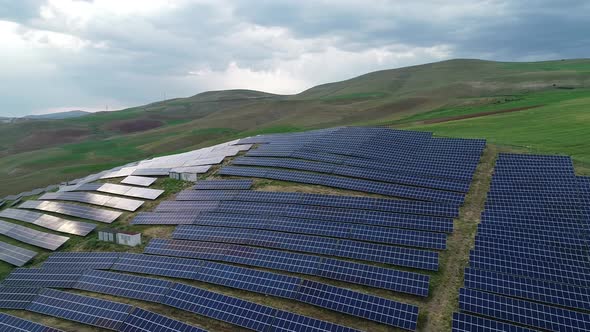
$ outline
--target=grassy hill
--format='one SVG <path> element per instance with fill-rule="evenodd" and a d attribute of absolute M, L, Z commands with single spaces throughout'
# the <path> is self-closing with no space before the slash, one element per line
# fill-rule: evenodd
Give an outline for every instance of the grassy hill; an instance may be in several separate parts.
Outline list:
<path fill-rule="evenodd" d="M 375 124 L 429 130 L 443 136 L 484 137 L 494 143 L 542 152 L 571 154 L 582 167 L 590 163 L 590 150 L 583 145 L 590 136 L 590 59 L 522 63 L 513 63 L 472 60 L 454 60 L 371 73 L 344 81 L 317 86 L 296 95 L 285 96 L 247 90 L 212 91 L 185 98 L 172 99 L 115 112 L 101 112 L 78 118 L 46 121 L 25 119 L 0 126 L 0 196 L 71 179 L 138 159 L 187 150 L 231 139 L 260 133 L 294 131 L 341 125 Z"/>

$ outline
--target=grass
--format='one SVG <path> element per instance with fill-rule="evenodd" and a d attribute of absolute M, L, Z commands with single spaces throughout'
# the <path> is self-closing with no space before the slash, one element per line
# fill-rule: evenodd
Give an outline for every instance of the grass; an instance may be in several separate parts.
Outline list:
<path fill-rule="evenodd" d="M 471 138 L 486 138 L 490 143 L 507 146 L 522 148 L 534 153 L 569 155 L 586 169 L 590 162 L 590 150 L 587 144 L 590 140 L 590 97 L 563 101 L 537 108 L 513 113 L 508 113 L 428 125 L 421 125 L 409 127 L 410 129 L 431 131 L 440 136 Z"/>

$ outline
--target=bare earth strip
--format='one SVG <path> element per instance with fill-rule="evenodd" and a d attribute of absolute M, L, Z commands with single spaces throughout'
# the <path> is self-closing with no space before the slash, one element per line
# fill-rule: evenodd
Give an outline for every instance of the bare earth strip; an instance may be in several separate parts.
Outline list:
<path fill-rule="evenodd" d="M 454 231 L 447 241 L 447 250 L 440 254 L 440 265 L 441 269 L 438 274 L 434 275 L 432 280 L 436 288 L 431 292 L 432 296 L 421 309 L 425 315 L 425 320 L 419 327 L 419 331 L 451 331 L 452 313 L 458 310 L 458 294 L 464 280 L 464 269 L 468 264 L 470 250 L 474 245 L 475 236 L 481 213 L 484 207 L 487 193 L 490 185 L 492 173 L 497 152 L 497 148 L 492 145 L 487 145 L 477 169 L 469 192 L 466 197 L 465 203 L 460 212 L 459 218 L 454 221 Z"/>

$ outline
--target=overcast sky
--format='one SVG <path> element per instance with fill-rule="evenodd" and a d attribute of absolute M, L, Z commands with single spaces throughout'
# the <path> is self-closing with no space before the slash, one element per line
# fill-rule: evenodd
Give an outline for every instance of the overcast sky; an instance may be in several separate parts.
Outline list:
<path fill-rule="evenodd" d="M 318 84 L 345 79 L 380 69 L 394 68 L 460 57 L 517 61 L 588 57 L 590 50 L 590 0 L 521 0 L 487 1 L 467 0 L 389 1 L 317 0 L 311 1 L 249 0 L 169 0 L 106 0 L 84 1 L 58 0 L 0 0 L 0 116 L 17 116 L 76 109 L 91 110 L 118 109 L 168 98 L 189 96 L 203 91 L 242 88 L 287 94 L 297 93 Z"/>

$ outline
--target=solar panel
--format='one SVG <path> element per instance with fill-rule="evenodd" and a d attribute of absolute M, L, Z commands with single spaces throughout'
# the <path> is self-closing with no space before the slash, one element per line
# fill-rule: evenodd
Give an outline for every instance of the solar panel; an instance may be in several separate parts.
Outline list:
<path fill-rule="evenodd" d="M 135 211 L 142 206 L 144 202 L 139 200 L 124 198 L 110 196 L 98 194 L 82 192 L 58 192 L 54 193 L 46 193 L 38 199 L 43 200 L 53 200 L 72 201 L 113 208 L 132 212 Z"/>
<path fill-rule="evenodd" d="M 459 298 L 460 309 L 467 312 L 511 322 L 522 324 L 537 328 L 554 331 L 586 331 L 590 330 L 590 315 L 588 314 L 536 303 L 492 294 L 469 289 L 461 288 Z"/>
<path fill-rule="evenodd" d="M 129 272 L 170 277 L 193 280 L 197 280 L 197 276 L 204 261 L 198 260 L 172 257 L 149 255 L 125 253 L 121 255 L 120 259 L 111 267 L 112 270 Z"/>
<path fill-rule="evenodd" d="M 114 252 L 57 252 L 49 256 L 41 266 L 45 269 L 55 269 L 70 268 L 73 266 L 80 269 L 110 269 L 117 261 L 122 254 Z"/>
<path fill-rule="evenodd" d="M 453 228 L 452 218 L 439 217 L 420 215 L 411 215 L 388 212 L 330 207 L 322 207 L 305 205 L 249 202 L 208 201 L 204 202 L 172 201 L 164 201 L 158 205 L 154 212 L 176 213 L 175 217 L 182 214 L 215 213 L 242 214 L 250 214 L 308 219 L 380 226 L 450 233 Z M 162 218 L 167 218 L 163 213 Z M 165 223 L 171 222 L 161 221 Z"/>
<path fill-rule="evenodd" d="M 482 332 L 535 332 L 537 331 L 523 327 L 475 316 L 470 315 L 463 313 L 453 313 L 452 332 L 471 332 L 475 331 Z"/>
<path fill-rule="evenodd" d="M 340 240 L 296 234 L 254 230 L 246 230 L 237 228 L 197 226 L 184 225 L 177 227 L 172 236 L 173 239 L 241 244 L 303 252 L 345 257 L 369 261 L 405 266 L 411 265 L 417 268 L 431 268 L 427 265 L 422 264 L 427 261 L 438 266 L 438 255 L 434 252 L 354 241 L 346 240 Z"/>
<path fill-rule="evenodd" d="M 107 329 L 118 331 L 121 325 L 126 319 L 133 307 L 129 305 L 90 297 L 83 296 L 51 289 L 43 289 L 39 294 L 26 309 L 30 311 L 64 319 L 74 321 Z"/>
<path fill-rule="evenodd" d="M 209 259 L 284 271 L 320 276 L 325 278 L 423 296 L 428 294 L 429 277 L 421 274 L 380 267 L 340 260 L 268 249 L 231 245 L 172 240 L 154 239 L 146 246 L 145 253 L 160 255 Z M 195 269 L 190 268 L 195 264 L 191 260 L 176 262 L 156 256 L 145 263 L 135 263 L 122 260 L 113 268 L 142 273 L 150 273 L 173 276 L 190 279 L 195 278 Z M 145 270 L 136 265 L 146 265 Z M 157 259 L 158 263 L 149 263 Z M 165 268 L 171 268 L 167 272 Z M 147 258 L 141 256 L 142 260 Z"/>
<path fill-rule="evenodd" d="M 15 246 L 4 242 L 0 241 L 0 260 L 16 266 L 22 266 L 28 262 L 35 257 L 37 253 L 33 251 Z"/>
<path fill-rule="evenodd" d="M 136 176 L 128 176 L 122 180 L 121 183 L 124 184 L 140 186 L 147 187 L 151 186 L 157 179 L 157 178 L 148 177 Z"/>
<path fill-rule="evenodd" d="M 99 184 L 92 183 L 88 184 L 85 184 L 71 188 L 71 190 L 76 191 L 96 191 L 100 192 L 132 197 L 137 198 L 153 200 L 159 197 L 164 191 L 162 190 L 146 188 L 140 188 L 131 186 L 109 183 Z"/>
<path fill-rule="evenodd" d="M 590 310 L 590 289 L 557 283 L 549 282 L 527 278 L 468 268 L 465 271 L 465 287 L 499 294 L 514 297 L 575 309 Z"/>
<path fill-rule="evenodd" d="M 40 288 L 11 287 L 5 287 L 0 284 L 0 309 L 26 309 L 29 304 L 37 297 L 40 290 Z"/>
<path fill-rule="evenodd" d="M 122 213 L 120 212 L 94 208 L 68 203 L 30 200 L 21 204 L 18 208 L 25 209 L 33 209 L 57 213 L 106 223 L 111 223 L 120 217 Z"/>
<path fill-rule="evenodd" d="M 152 331 L 165 332 L 205 332 L 205 330 L 198 328 L 167 317 L 156 313 L 139 308 L 135 308 L 123 323 L 119 329 L 120 332 Z"/>
<path fill-rule="evenodd" d="M 0 220 L 0 234 L 17 240 L 25 243 L 50 250 L 55 250 L 70 239 L 67 237 L 42 232 L 26 227 L 10 223 Z"/>
<path fill-rule="evenodd" d="M 217 190 L 222 189 L 226 190 L 228 189 L 243 190 L 247 190 L 251 188 L 253 184 L 253 180 L 245 179 L 243 180 L 215 180 L 197 181 L 197 182 L 193 189 L 204 190 Z"/>
<path fill-rule="evenodd" d="M 271 192 L 240 190 L 186 190 L 181 192 L 176 196 L 175 200 L 204 201 L 241 201 L 282 203 L 323 206 L 381 211 L 423 215 L 427 215 L 447 217 L 456 217 L 458 214 L 458 207 L 454 207 L 447 204 L 441 204 L 429 202 L 396 200 L 365 197 L 344 196 L 313 194 L 290 192 Z"/>
<path fill-rule="evenodd" d="M 181 284 L 174 284 L 170 291 L 165 297 L 162 303 L 166 305 L 229 323 L 256 331 L 261 331 L 270 330 L 275 314 L 279 310 L 257 304 L 190 286 Z"/>
<path fill-rule="evenodd" d="M 16 220 L 34 224 L 41 227 L 64 233 L 85 236 L 93 230 L 95 229 L 96 225 L 91 223 L 82 222 L 69 220 L 41 213 L 9 208 L 0 212 L 0 217 L 3 217 Z"/>
<path fill-rule="evenodd" d="M 245 176 L 312 184 L 378 194 L 409 199 L 446 203 L 462 203 L 464 198 L 462 194 L 453 192 L 407 186 L 361 179 L 355 179 L 331 175 L 316 174 L 299 171 L 292 171 L 269 169 L 258 167 L 224 166 L 217 174 L 222 175 Z"/>
<path fill-rule="evenodd" d="M 86 271 L 79 280 L 75 287 L 77 289 L 112 295 L 121 297 L 130 298 L 159 303 L 170 287 L 174 284 L 168 281 L 158 279 L 136 276 L 104 271 Z"/>
<path fill-rule="evenodd" d="M 63 332 L 63 331 L 20 318 L 6 314 L 0 312 L 0 330 L 5 331 L 16 331 L 39 332 Z"/>
<path fill-rule="evenodd" d="M 358 331 L 357 330 L 312 318 L 285 311 L 281 311 L 279 310 L 274 318 L 273 323 L 272 331 L 281 332 L 306 331 L 318 332 L 323 331 L 350 332 Z"/>
<path fill-rule="evenodd" d="M 73 269 L 76 267 L 72 267 L 72 269 L 55 269 L 33 268 L 22 268 L 13 270 L 3 281 L 2 284 L 9 287 L 32 287 L 55 288 L 73 288 L 83 274 L 85 270 L 77 269 Z"/>
<path fill-rule="evenodd" d="M 418 314 L 418 307 L 366 294 L 361 294 L 348 290 L 312 281 L 304 280 L 299 289 L 298 300 L 307 303 L 332 310 L 375 321 L 388 325 L 412 331 L 416 329 Z"/>

